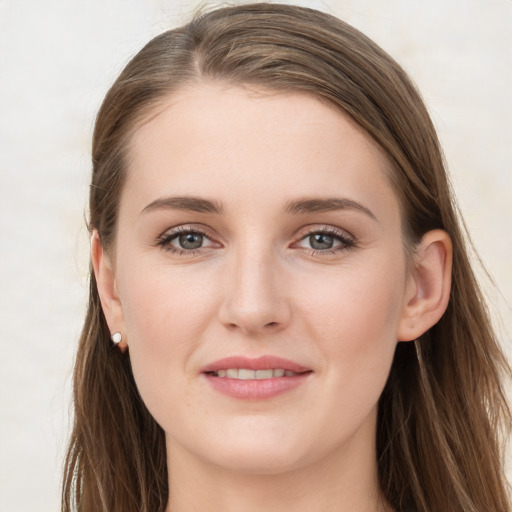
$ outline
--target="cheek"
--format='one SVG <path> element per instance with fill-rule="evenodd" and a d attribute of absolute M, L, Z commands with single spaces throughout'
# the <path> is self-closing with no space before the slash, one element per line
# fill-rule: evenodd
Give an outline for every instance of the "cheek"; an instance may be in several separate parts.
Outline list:
<path fill-rule="evenodd" d="M 130 262 L 127 258 L 119 272 L 120 292 L 125 323 L 131 338 L 131 344 L 142 344 L 152 346 L 155 350 L 164 346 L 169 347 L 169 342 L 181 340 L 183 345 L 187 345 L 193 337 L 193 332 L 201 327 L 201 311 L 206 315 L 210 308 L 211 294 L 206 292 L 204 283 L 209 281 L 202 278 L 201 273 L 188 270 L 176 271 L 168 265 L 152 262 L 150 258 L 141 257 L 136 261 Z"/>
<path fill-rule="evenodd" d="M 310 336 L 317 340 L 318 348 L 321 352 L 325 374 L 332 384 L 329 388 L 340 395 L 330 397 L 334 401 L 346 400 L 341 410 L 355 414 L 364 414 L 377 402 L 388 376 L 397 342 L 397 331 L 402 312 L 405 281 L 405 269 L 401 274 L 400 254 L 397 259 L 358 267 L 340 269 L 339 274 L 325 281 L 327 285 L 322 288 L 315 288 L 305 299 L 309 321 L 305 323 L 311 330 Z"/>
<path fill-rule="evenodd" d="M 204 281 L 197 273 L 193 279 L 185 272 L 172 272 L 168 266 L 155 264 L 140 258 L 131 262 L 127 258 L 124 264 L 125 272 L 120 269 L 120 292 L 123 308 L 124 320 L 132 367 L 137 386 L 148 406 L 157 400 L 161 389 L 172 390 L 178 377 L 188 379 L 187 363 L 203 337 L 203 333 L 212 318 L 214 297 L 205 290 Z"/>
<path fill-rule="evenodd" d="M 313 324 L 322 325 L 328 325 L 335 330 L 328 338 L 335 339 L 341 335 L 349 339 L 361 339 L 364 332 L 384 333 L 397 328 L 398 321 L 401 315 L 405 283 L 405 271 L 401 272 L 402 266 L 397 262 L 396 267 L 390 259 L 389 263 L 376 261 L 365 265 L 354 265 L 336 269 L 324 279 L 307 286 L 308 292 L 305 302 L 308 311 L 312 312 Z M 366 340 L 371 343 L 372 336 Z"/>

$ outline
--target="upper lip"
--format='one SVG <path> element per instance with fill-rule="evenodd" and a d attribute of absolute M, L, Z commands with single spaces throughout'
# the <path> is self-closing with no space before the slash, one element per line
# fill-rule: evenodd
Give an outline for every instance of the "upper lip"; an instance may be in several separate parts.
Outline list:
<path fill-rule="evenodd" d="M 237 355 L 223 358 L 205 366 L 201 370 L 202 373 L 213 372 L 230 369 L 240 368 L 254 370 L 282 369 L 292 371 L 295 373 L 302 373 L 312 370 L 295 362 L 280 357 L 269 355 L 265 355 L 255 358 L 251 358 L 244 356 L 235 356 Z"/>

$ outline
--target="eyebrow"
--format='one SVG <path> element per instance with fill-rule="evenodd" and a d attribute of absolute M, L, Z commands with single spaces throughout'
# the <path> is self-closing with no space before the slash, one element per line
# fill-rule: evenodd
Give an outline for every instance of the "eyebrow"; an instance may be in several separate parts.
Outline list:
<path fill-rule="evenodd" d="M 149 204 L 142 210 L 141 214 L 142 214 L 157 210 L 163 210 L 170 209 L 202 213 L 222 214 L 223 208 L 221 204 L 217 202 L 197 197 L 184 196 L 180 197 L 165 197 L 159 198 Z"/>
<path fill-rule="evenodd" d="M 377 222 L 378 220 L 371 210 L 356 201 L 346 198 L 329 198 L 325 199 L 304 199 L 292 201 L 286 204 L 284 212 L 296 215 L 327 212 L 341 210 L 356 210 L 365 214 Z M 169 209 L 202 213 L 207 213 L 221 215 L 224 210 L 222 205 L 218 202 L 197 197 L 187 196 L 180 196 L 176 197 L 165 197 L 159 198 L 149 204 L 142 210 L 141 214 L 153 211 Z"/>
<path fill-rule="evenodd" d="M 354 210 L 359 211 L 365 214 L 375 221 L 379 221 L 370 209 L 355 201 L 347 198 L 327 198 L 325 199 L 304 199 L 288 202 L 284 210 L 288 213 L 295 214 L 301 214 L 320 213 L 341 210 Z"/>

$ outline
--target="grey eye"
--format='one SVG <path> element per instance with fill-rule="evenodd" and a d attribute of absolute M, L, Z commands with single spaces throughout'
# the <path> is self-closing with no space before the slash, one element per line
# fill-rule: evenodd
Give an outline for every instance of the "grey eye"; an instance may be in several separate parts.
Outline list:
<path fill-rule="evenodd" d="M 200 248 L 203 244 L 203 240 L 204 236 L 199 233 L 187 233 L 179 235 L 178 240 L 179 246 L 184 249 L 191 250 Z"/>
<path fill-rule="evenodd" d="M 334 245 L 334 238 L 333 236 L 321 233 L 317 233 L 309 236 L 309 243 L 311 247 L 316 250 L 321 250 L 332 249 Z"/>

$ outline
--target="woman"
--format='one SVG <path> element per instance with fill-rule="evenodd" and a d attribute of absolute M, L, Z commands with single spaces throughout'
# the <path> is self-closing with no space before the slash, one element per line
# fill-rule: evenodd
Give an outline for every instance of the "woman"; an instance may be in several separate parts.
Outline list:
<path fill-rule="evenodd" d="M 510 417 L 499 378 L 508 366 L 498 346 L 471 267 L 434 129 L 420 97 L 404 72 L 389 56 L 358 31 L 331 16 L 310 9 L 281 5 L 256 4 L 219 9 L 153 39 L 127 66 L 105 97 L 95 126 L 89 227 L 93 238 L 90 301 L 75 368 L 75 424 L 67 459 L 62 510 L 105 511 L 278 510 L 359 511 L 455 511 L 510 510 L 500 451 L 501 428 Z"/>

